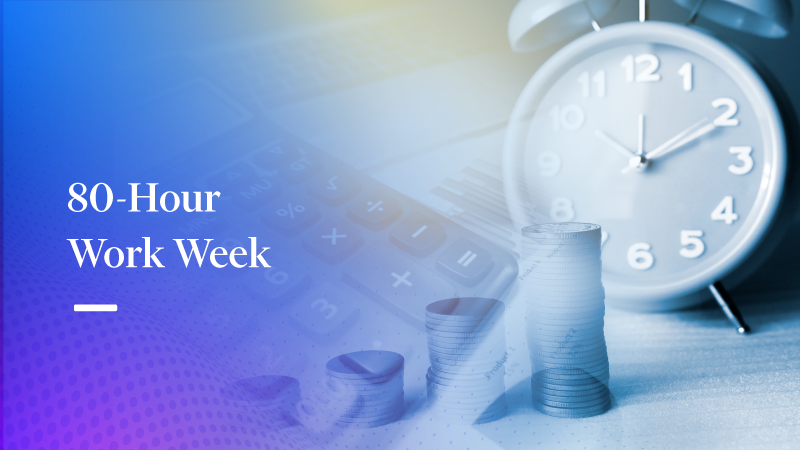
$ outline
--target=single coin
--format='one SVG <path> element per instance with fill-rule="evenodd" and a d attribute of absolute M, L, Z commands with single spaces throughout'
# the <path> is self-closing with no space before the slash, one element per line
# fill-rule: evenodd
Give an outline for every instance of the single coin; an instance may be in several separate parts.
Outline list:
<path fill-rule="evenodd" d="M 534 315 L 533 317 L 526 317 L 524 322 L 536 325 L 546 325 L 551 326 L 556 325 L 560 326 L 569 325 L 586 326 L 598 322 L 603 322 L 605 318 L 603 317 L 586 317 L 578 319 L 543 319 Z"/>
<path fill-rule="evenodd" d="M 449 326 L 434 324 L 426 322 L 426 327 L 431 330 L 462 333 L 486 332 L 490 333 L 494 331 L 503 334 L 504 332 L 504 324 L 500 322 L 494 324 L 490 324 L 474 326 Z"/>
<path fill-rule="evenodd" d="M 609 366 L 607 359 L 603 360 L 603 359 L 593 362 L 592 365 L 587 365 L 557 364 L 547 363 L 534 359 L 532 370 L 540 372 L 544 372 L 548 374 L 569 375 L 579 374 L 583 372 L 592 373 L 598 373 L 602 371 L 607 371 Z"/>
<path fill-rule="evenodd" d="M 441 386 L 428 382 L 426 385 L 428 396 L 434 395 L 441 396 L 446 398 L 466 400 L 471 399 L 479 399 L 479 400 L 491 398 L 493 399 L 504 393 L 504 386 L 496 387 L 489 389 L 482 389 L 478 391 L 473 390 L 470 388 L 461 387 L 448 390 L 443 389 Z"/>
<path fill-rule="evenodd" d="M 437 371 L 454 375 L 484 374 L 492 369 L 490 366 L 457 365 L 443 363 L 435 361 L 431 361 L 431 367 L 434 367 Z"/>
<path fill-rule="evenodd" d="M 467 338 L 463 337 L 433 336 L 427 333 L 426 337 L 429 342 L 437 342 L 447 344 L 474 344 L 478 345 L 503 343 L 501 344 L 505 346 L 505 336 L 500 336 L 474 337 Z"/>
<path fill-rule="evenodd" d="M 588 246 L 584 247 L 572 246 L 541 246 L 537 245 L 533 246 L 522 242 L 519 247 L 520 253 L 526 258 L 543 258 L 546 260 L 552 260 L 553 258 L 574 257 L 600 259 L 601 255 L 599 246 Z"/>
<path fill-rule="evenodd" d="M 451 394 L 463 397 L 471 397 L 482 396 L 491 394 L 496 396 L 496 394 L 504 392 L 504 383 L 494 382 L 490 384 L 487 383 L 483 385 L 467 386 L 460 385 L 450 386 L 439 384 L 429 379 L 426 381 L 426 385 L 429 390 L 445 395 L 450 395 Z"/>
<path fill-rule="evenodd" d="M 338 420 L 365 419 L 374 419 L 372 420 L 383 418 L 397 413 L 403 410 L 405 405 L 401 402 L 390 407 L 372 411 L 364 410 L 357 412 L 348 412 L 337 410 L 329 411 L 329 415 L 334 416 Z"/>
<path fill-rule="evenodd" d="M 350 385 L 346 386 L 326 381 L 326 385 L 329 391 L 338 392 L 349 392 L 355 394 L 363 394 L 376 393 L 384 390 L 399 389 L 403 389 L 403 380 L 401 379 L 394 380 L 372 385 Z"/>
<path fill-rule="evenodd" d="M 534 376 L 532 381 L 550 389 L 558 389 L 557 386 L 561 386 L 564 389 L 584 389 L 597 387 L 600 385 L 608 385 L 609 379 L 608 373 L 603 374 L 599 374 L 595 377 L 583 378 L 570 378 L 572 375 L 548 376 Z"/>
<path fill-rule="evenodd" d="M 544 382 L 555 384 L 557 382 L 577 382 L 580 380 L 590 380 L 594 379 L 601 381 L 608 377 L 609 372 L 608 369 L 601 371 L 591 373 L 586 371 L 574 371 L 577 373 L 561 373 L 556 371 L 556 369 L 541 369 L 535 371 L 533 377 Z"/>
<path fill-rule="evenodd" d="M 583 358 L 559 359 L 552 359 L 539 357 L 536 355 L 532 355 L 532 365 L 538 368 L 565 369 L 572 369 L 579 368 L 587 370 L 593 369 L 597 364 L 604 364 L 608 365 L 608 357 L 604 352 L 602 353 L 593 355 Z"/>
<path fill-rule="evenodd" d="M 505 353 L 505 347 L 493 347 L 489 346 L 474 348 L 455 348 L 441 347 L 428 343 L 427 348 L 431 351 L 435 352 L 438 354 L 464 356 L 473 356 L 477 359 L 489 359 L 497 355 Z"/>
<path fill-rule="evenodd" d="M 403 370 L 401 370 L 396 373 L 388 376 L 363 379 L 345 379 L 328 376 L 326 374 L 326 382 L 333 383 L 339 386 L 353 386 L 374 385 L 399 379 L 402 380 L 404 376 Z"/>
<path fill-rule="evenodd" d="M 486 318 L 474 320 L 467 319 L 463 319 L 459 316 L 451 319 L 439 319 L 426 316 L 424 321 L 429 324 L 445 326 L 478 326 L 483 325 L 487 326 L 496 324 L 503 323 L 499 318 Z"/>
<path fill-rule="evenodd" d="M 592 390 L 607 387 L 607 382 L 595 381 L 589 384 L 553 384 L 538 380 L 532 380 L 532 389 L 546 389 L 554 391 L 559 391 L 570 392 L 574 391 L 579 392 Z"/>
<path fill-rule="evenodd" d="M 531 357 L 546 363 L 550 363 L 571 364 L 571 363 L 580 364 L 597 360 L 603 358 L 607 359 L 607 350 L 604 348 L 599 348 L 592 351 L 581 352 L 577 352 L 570 354 L 557 354 L 557 356 L 546 356 L 550 354 L 534 350 L 531 353 Z"/>
<path fill-rule="evenodd" d="M 403 413 L 401 412 L 395 417 L 389 417 L 389 418 L 373 422 L 364 423 L 342 422 L 334 422 L 335 425 L 342 428 L 360 429 L 364 429 L 377 427 L 386 425 L 396 421 L 401 417 Z"/>
<path fill-rule="evenodd" d="M 574 410 L 575 409 L 596 407 L 606 403 L 609 401 L 609 396 L 604 396 L 584 401 L 578 401 L 566 402 L 553 400 L 542 395 L 533 394 L 533 400 L 539 404 L 554 407 Z"/>
<path fill-rule="evenodd" d="M 600 239 L 601 235 L 600 231 L 601 227 L 598 225 L 589 223 L 567 222 L 561 222 L 559 223 L 549 223 L 532 225 L 522 228 L 521 233 L 523 237 L 530 238 L 534 238 L 553 235 L 566 239 L 575 238 L 583 238 L 587 239 L 592 238 Z"/>
<path fill-rule="evenodd" d="M 427 345 L 428 348 L 445 353 L 452 351 L 456 354 L 473 354 L 493 352 L 496 353 L 506 348 L 505 342 L 480 344 L 455 344 L 447 342 L 443 342 L 428 340 Z"/>
<path fill-rule="evenodd" d="M 504 334 L 493 331 L 465 332 L 443 331 L 432 329 L 426 325 L 426 331 L 428 336 L 432 336 L 442 338 L 492 338 L 497 339 Z"/>
<path fill-rule="evenodd" d="M 428 381 L 433 382 L 439 385 L 448 386 L 486 386 L 494 382 L 501 383 L 505 374 L 503 368 L 490 374 L 485 373 L 467 374 L 462 375 L 439 371 L 433 367 L 429 367 L 427 377 Z"/>
<path fill-rule="evenodd" d="M 327 391 L 326 395 L 330 402 L 351 403 L 357 403 L 379 401 L 384 401 L 397 395 L 403 391 L 391 390 L 387 390 L 386 392 L 380 393 L 358 394 L 346 393 L 342 393 Z"/>
<path fill-rule="evenodd" d="M 533 402 L 533 406 L 539 411 L 549 415 L 560 417 L 567 417 L 576 418 L 587 417 L 600 414 L 608 410 L 610 406 L 610 399 L 608 402 L 595 406 L 584 408 L 560 408 L 543 405 L 535 401 Z"/>
<path fill-rule="evenodd" d="M 491 316 L 495 314 L 501 314 L 505 310 L 505 306 L 501 301 L 493 299 L 476 297 L 465 297 L 461 298 L 453 298 L 439 301 L 429 304 L 426 308 L 426 315 L 433 318 L 444 318 L 458 316 L 478 319 Z"/>
<path fill-rule="evenodd" d="M 333 358 L 326 363 L 326 374 L 339 378 L 350 378 L 354 379 L 377 378 L 388 376 L 395 373 L 403 367 L 404 361 L 403 356 L 394 352 L 374 350 L 368 350 L 345 354 Z"/>
<path fill-rule="evenodd" d="M 610 395 L 607 386 L 603 385 L 596 386 L 592 388 L 579 390 L 571 389 L 567 390 L 563 389 L 553 389 L 545 387 L 537 383 L 532 383 L 532 391 L 539 392 L 555 397 L 574 397 L 581 398 L 597 394 Z"/>
<path fill-rule="evenodd" d="M 546 346 L 545 343 L 536 343 L 530 346 L 530 352 L 540 357 L 552 359 L 571 358 L 580 358 L 588 356 L 595 353 L 602 353 L 607 354 L 607 348 L 603 339 L 591 344 L 576 343 L 572 345 L 568 343 L 557 346 Z"/>

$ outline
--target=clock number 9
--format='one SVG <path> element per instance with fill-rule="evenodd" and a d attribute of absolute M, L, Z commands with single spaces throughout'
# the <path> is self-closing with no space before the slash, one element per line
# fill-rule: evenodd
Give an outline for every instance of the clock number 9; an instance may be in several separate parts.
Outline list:
<path fill-rule="evenodd" d="M 704 253 L 705 247 L 703 242 L 700 238 L 704 235 L 702 230 L 682 230 L 680 236 L 680 244 L 685 247 L 679 250 L 679 254 L 685 258 L 693 259 L 699 257 Z"/>
<path fill-rule="evenodd" d="M 651 268 L 654 263 L 654 256 L 649 251 L 652 247 L 646 243 L 634 243 L 629 249 L 627 253 L 627 257 L 630 267 L 637 270 L 646 270 Z"/>
<path fill-rule="evenodd" d="M 561 161 L 559 155 L 552 151 L 545 151 L 538 154 L 537 159 L 537 163 L 540 169 L 540 175 L 546 177 L 551 177 L 555 175 L 560 171 L 561 165 Z"/>

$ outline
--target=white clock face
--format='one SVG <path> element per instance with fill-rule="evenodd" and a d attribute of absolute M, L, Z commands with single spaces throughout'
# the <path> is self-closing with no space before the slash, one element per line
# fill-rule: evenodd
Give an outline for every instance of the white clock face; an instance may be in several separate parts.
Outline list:
<path fill-rule="evenodd" d="M 776 143 L 775 133 L 781 129 L 775 106 L 767 90 L 753 89 L 753 83 L 764 86 L 751 69 L 737 56 L 737 64 L 720 64 L 719 51 L 709 53 L 702 40 L 689 40 L 691 46 L 677 40 L 653 36 L 650 40 L 635 36 L 592 46 L 591 35 L 574 52 L 582 57 L 560 58 L 565 62 L 542 77 L 525 110 L 527 114 L 514 139 L 507 142 L 524 172 L 524 193 L 533 218 L 555 222 L 575 221 L 601 224 L 604 234 L 602 253 L 604 281 L 612 296 L 661 302 L 689 292 L 724 275 L 759 237 L 774 207 L 769 198 L 782 176 L 775 166 L 782 161 L 782 138 Z M 623 26 L 640 33 L 647 25 L 665 26 L 670 32 L 717 41 L 684 28 L 665 24 L 630 24 Z"/>

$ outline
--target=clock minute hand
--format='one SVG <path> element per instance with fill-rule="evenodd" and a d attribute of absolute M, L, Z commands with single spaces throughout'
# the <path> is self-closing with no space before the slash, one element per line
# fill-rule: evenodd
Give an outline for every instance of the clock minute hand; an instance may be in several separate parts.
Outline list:
<path fill-rule="evenodd" d="M 664 143 L 655 149 L 647 153 L 645 157 L 649 160 L 655 159 L 683 146 L 715 129 L 717 127 L 712 122 L 702 126 L 704 123 L 708 122 L 709 118 L 704 118 Z"/>

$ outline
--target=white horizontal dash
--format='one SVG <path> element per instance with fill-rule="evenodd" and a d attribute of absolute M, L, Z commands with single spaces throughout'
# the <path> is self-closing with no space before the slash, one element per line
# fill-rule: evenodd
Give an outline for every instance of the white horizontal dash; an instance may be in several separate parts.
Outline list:
<path fill-rule="evenodd" d="M 117 202 L 124 202 L 127 200 L 125 199 L 117 199 Z"/>
<path fill-rule="evenodd" d="M 74 312 L 117 312 L 118 308 L 116 304 L 74 304 Z"/>

